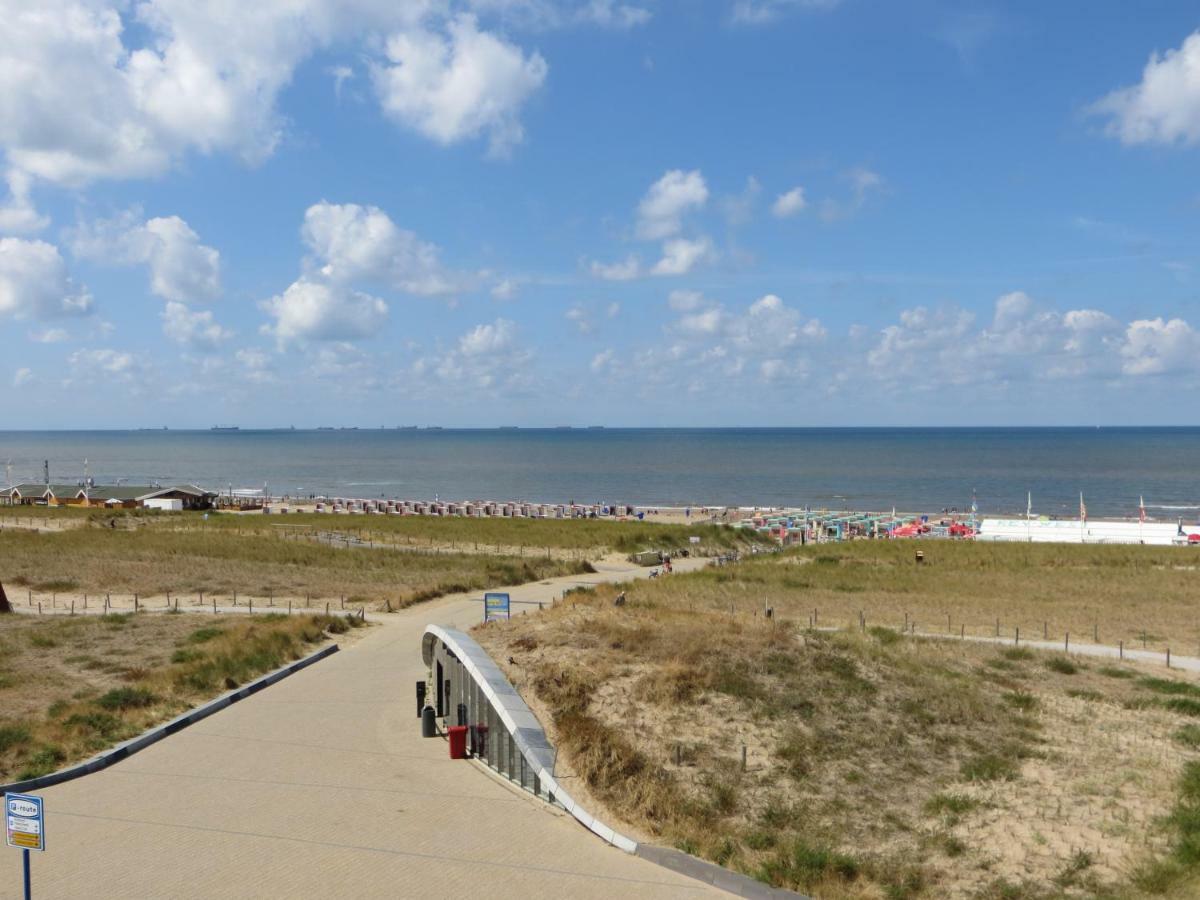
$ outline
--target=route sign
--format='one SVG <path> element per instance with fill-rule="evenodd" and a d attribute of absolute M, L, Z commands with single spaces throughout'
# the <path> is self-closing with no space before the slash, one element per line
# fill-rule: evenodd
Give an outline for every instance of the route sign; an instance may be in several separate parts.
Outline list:
<path fill-rule="evenodd" d="M 492 620 L 506 619 L 510 618 L 510 594 L 490 592 L 484 594 L 484 603 L 485 623 Z"/>
<path fill-rule="evenodd" d="M 43 799 L 37 796 L 12 793 L 5 793 L 5 816 L 7 845 L 19 849 L 45 851 L 45 842 Z"/>

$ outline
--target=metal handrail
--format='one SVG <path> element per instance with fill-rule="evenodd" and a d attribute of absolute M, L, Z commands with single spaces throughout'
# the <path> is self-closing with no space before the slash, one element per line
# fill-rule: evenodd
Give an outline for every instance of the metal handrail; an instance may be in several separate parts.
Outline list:
<path fill-rule="evenodd" d="M 449 697 L 443 696 L 444 686 L 436 685 L 437 695 L 446 701 L 443 711 L 448 721 L 453 719 L 460 705 L 464 705 L 468 727 L 487 733 L 484 758 L 490 767 L 518 783 L 525 789 L 568 811 L 579 822 L 610 844 L 630 853 L 638 852 L 638 843 L 617 832 L 590 814 L 563 789 L 554 776 L 555 751 L 536 717 L 485 650 L 467 634 L 452 628 L 428 625 L 422 639 L 422 653 L 425 664 L 432 670 L 440 663 L 443 668 L 443 683 L 450 682 Z M 503 727 L 504 737 L 498 740 L 497 725 Z"/>

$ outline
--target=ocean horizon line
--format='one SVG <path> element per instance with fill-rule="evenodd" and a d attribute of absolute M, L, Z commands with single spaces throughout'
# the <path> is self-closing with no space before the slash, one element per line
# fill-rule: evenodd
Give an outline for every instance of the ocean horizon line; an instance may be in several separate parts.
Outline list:
<path fill-rule="evenodd" d="M 1200 424 L 1166 424 L 904 424 L 812 425 L 625 425 L 591 424 L 527 425 L 335 425 L 305 426 L 256 424 L 248 425 L 195 426 L 191 425 L 172 426 L 76 427 L 0 428 L 0 434 L 93 433 L 152 433 L 171 432 L 231 434 L 244 433 L 263 433 L 414 432 L 488 432 L 501 431 L 557 432 L 570 431 L 705 432 L 816 432 L 861 431 L 1095 431 L 1200 430 Z"/>

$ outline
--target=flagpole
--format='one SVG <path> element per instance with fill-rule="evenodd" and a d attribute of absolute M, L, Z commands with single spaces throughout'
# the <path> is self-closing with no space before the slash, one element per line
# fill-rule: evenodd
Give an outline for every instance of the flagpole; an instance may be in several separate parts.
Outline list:
<path fill-rule="evenodd" d="M 1031 491 L 1027 493 L 1027 541 L 1032 542 L 1031 528 L 1032 508 L 1032 504 Z"/>
<path fill-rule="evenodd" d="M 1082 490 L 1080 493 L 1080 512 L 1081 534 L 1081 544 L 1086 542 L 1085 538 L 1086 522 L 1086 508 L 1084 504 L 1084 500 Z"/>

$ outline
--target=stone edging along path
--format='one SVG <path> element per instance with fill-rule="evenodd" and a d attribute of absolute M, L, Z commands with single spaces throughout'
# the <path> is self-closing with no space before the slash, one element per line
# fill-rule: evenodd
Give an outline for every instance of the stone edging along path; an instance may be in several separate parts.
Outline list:
<path fill-rule="evenodd" d="M 9 784 L 0 784 L 0 792 L 23 792 L 41 789 L 105 769 L 152 744 L 241 700 L 338 651 L 338 644 L 330 644 L 322 649 L 260 677 L 241 687 L 228 692 L 159 726 L 101 753 L 92 759 L 46 775 Z"/>

